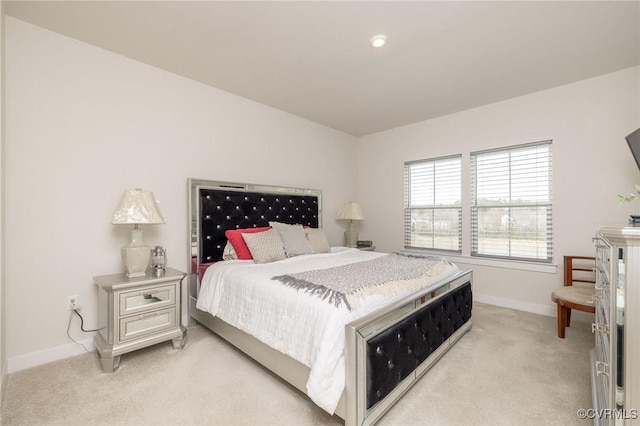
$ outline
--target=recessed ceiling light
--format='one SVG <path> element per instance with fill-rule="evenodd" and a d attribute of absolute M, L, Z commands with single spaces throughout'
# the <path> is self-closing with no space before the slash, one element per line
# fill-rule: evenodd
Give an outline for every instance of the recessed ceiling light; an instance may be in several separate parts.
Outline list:
<path fill-rule="evenodd" d="M 370 44 L 371 46 L 376 48 L 383 47 L 386 43 L 386 36 L 382 35 L 376 35 L 370 39 Z"/>

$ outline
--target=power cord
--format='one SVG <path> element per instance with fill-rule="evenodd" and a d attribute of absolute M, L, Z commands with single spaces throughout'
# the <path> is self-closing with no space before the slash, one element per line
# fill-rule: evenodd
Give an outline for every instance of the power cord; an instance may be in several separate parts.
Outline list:
<path fill-rule="evenodd" d="M 85 330 L 83 324 L 84 326 L 84 321 L 82 316 L 79 313 L 77 309 L 73 309 L 73 312 L 80 318 L 81 322 L 81 330 L 84 332 L 94 332 L 99 331 L 99 329 Z"/>
<path fill-rule="evenodd" d="M 84 350 L 88 353 L 93 353 L 93 351 L 90 351 L 85 345 L 80 342 L 76 341 L 70 334 L 70 328 L 72 316 L 72 314 L 70 311 L 67 329 L 67 336 L 75 343 L 83 347 Z M 91 332 L 98 331 L 98 329 L 92 330 L 85 330 L 83 326 L 83 318 L 79 313 L 78 311 L 74 309 L 73 312 L 80 317 L 81 323 L 81 330 L 84 332 Z"/>

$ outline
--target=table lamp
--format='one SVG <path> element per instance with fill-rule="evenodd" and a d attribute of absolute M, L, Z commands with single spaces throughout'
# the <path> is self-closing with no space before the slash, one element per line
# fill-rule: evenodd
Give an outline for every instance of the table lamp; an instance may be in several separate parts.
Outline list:
<path fill-rule="evenodd" d="M 113 217 L 112 224 L 120 225 L 125 224 L 133 224 L 135 229 L 132 229 L 129 243 L 121 248 L 121 258 L 125 271 L 125 275 L 129 278 L 145 276 L 149 265 L 151 249 L 144 242 L 142 229 L 138 229 L 140 224 L 165 224 L 164 215 L 160 209 L 158 201 L 152 192 L 136 188 L 124 192 L 117 207 L 114 212 Z"/>
<path fill-rule="evenodd" d="M 349 221 L 347 229 L 344 233 L 346 247 L 357 247 L 358 233 L 356 221 L 365 220 L 360 206 L 355 202 L 348 202 L 340 208 L 337 217 L 338 220 L 347 220 Z"/>

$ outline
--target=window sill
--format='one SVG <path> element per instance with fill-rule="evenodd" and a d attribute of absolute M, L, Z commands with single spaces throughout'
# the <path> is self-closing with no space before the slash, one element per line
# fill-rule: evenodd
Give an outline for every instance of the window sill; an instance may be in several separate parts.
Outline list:
<path fill-rule="evenodd" d="M 413 253 L 418 253 L 434 255 L 445 257 L 455 263 L 501 268 L 554 274 L 557 273 L 558 264 L 546 264 L 522 261 L 511 261 L 478 257 L 467 256 L 458 254 L 452 254 L 444 252 L 410 249 L 405 249 L 404 252 Z"/>

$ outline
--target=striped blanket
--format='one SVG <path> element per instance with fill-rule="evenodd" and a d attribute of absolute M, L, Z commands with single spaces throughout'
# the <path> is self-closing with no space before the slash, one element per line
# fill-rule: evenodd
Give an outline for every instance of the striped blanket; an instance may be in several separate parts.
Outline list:
<path fill-rule="evenodd" d="M 401 289 L 415 291 L 425 288 L 447 275 L 447 270 L 454 272 L 458 270 L 456 266 L 444 258 L 433 256 L 420 256 L 402 253 L 392 253 L 378 258 L 325 269 L 312 270 L 298 273 L 275 276 L 270 279 L 280 281 L 287 286 L 303 291 L 320 298 L 338 307 L 344 306 L 350 310 L 358 307 L 361 299 L 369 295 L 378 294 L 384 296 L 396 294 Z"/>

